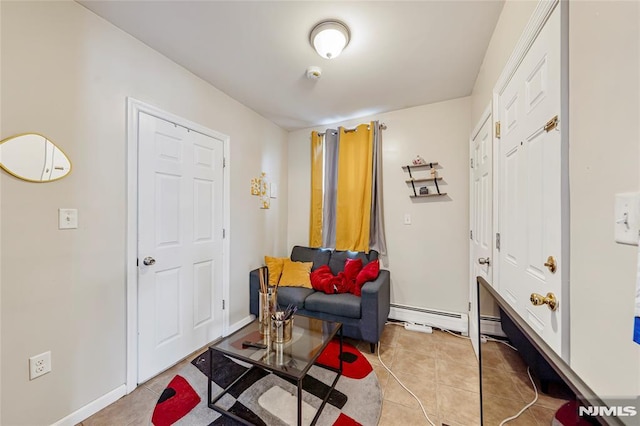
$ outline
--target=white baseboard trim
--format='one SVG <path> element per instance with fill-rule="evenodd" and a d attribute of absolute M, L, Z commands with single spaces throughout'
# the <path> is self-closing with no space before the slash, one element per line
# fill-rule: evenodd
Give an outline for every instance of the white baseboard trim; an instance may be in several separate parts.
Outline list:
<path fill-rule="evenodd" d="M 480 321 L 480 330 L 481 334 L 492 336 L 507 337 L 503 331 L 501 325 L 500 317 L 481 316 Z"/>
<path fill-rule="evenodd" d="M 52 424 L 52 426 L 73 426 L 79 423 L 118 400 L 119 399 L 126 394 L 126 385 L 124 384 L 119 386 L 115 389 L 100 397 L 86 405 L 60 420 Z"/>
<path fill-rule="evenodd" d="M 468 336 L 468 315 L 465 313 L 458 313 L 423 309 L 404 305 L 392 304 L 390 309 L 389 318 L 394 320 L 410 322 L 423 325 L 460 332 L 463 336 Z"/>
<path fill-rule="evenodd" d="M 225 337 L 231 334 L 252 322 L 256 317 L 256 316 L 251 314 L 239 321 L 235 323 L 230 325 L 225 336 Z"/>

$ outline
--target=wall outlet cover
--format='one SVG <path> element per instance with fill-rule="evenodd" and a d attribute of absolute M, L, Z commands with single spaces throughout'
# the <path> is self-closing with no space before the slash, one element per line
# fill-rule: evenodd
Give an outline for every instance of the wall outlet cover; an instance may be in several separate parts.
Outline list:
<path fill-rule="evenodd" d="M 30 380 L 32 380 L 45 374 L 51 371 L 51 353 L 52 352 L 48 351 L 43 353 L 29 358 Z"/>

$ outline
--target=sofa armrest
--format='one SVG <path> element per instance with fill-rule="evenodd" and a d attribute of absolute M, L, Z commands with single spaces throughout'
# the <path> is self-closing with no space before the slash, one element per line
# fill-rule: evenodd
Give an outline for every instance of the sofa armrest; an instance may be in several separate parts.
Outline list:
<path fill-rule="evenodd" d="M 363 327 L 362 332 L 364 340 L 373 343 L 378 342 L 379 340 L 390 311 L 390 272 L 387 270 L 381 270 L 378 276 L 375 280 L 365 283 L 362 288 L 362 298 L 361 303 Z"/>
<path fill-rule="evenodd" d="M 250 271 L 250 313 L 254 315 L 258 316 L 259 304 L 259 293 L 260 283 L 259 272 L 260 268 Z"/>

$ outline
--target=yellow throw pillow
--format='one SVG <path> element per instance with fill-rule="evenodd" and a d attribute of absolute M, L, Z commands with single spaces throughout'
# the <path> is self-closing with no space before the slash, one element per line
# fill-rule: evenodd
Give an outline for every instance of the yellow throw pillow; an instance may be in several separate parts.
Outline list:
<path fill-rule="evenodd" d="M 303 287 L 308 288 L 312 288 L 310 280 L 310 272 L 314 262 L 294 262 L 287 258 L 284 261 L 282 274 L 280 279 L 279 286 Z"/>
<path fill-rule="evenodd" d="M 271 286 L 277 285 L 280 279 L 283 269 L 284 260 L 289 258 L 280 258 L 265 256 L 264 259 L 266 265 L 268 269 L 269 282 L 267 283 Z"/>

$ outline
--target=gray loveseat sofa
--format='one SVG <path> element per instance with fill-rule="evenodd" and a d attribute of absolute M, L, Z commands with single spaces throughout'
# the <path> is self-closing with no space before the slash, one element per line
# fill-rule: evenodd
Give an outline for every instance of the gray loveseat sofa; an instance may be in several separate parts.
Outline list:
<path fill-rule="evenodd" d="M 369 342 L 373 354 L 381 335 L 390 310 L 390 271 L 381 269 L 377 279 L 365 283 L 362 288 L 362 296 L 358 297 L 350 293 L 334 294 L 327 294 L 307 288 L 297 287 L 278 287 L 278 305 L 283 306 L 294 305 L 298 307 L 298 313 L 321 319 L 341 322 L 343 326 L 343 336 Z M 364 265 L 378 258 L 378 253 L 372 250 L 368 253 L 344 251 L 336 251 L 328 249 L 294 246 L 290 257 L 291 261 L 313 262 L 312 271 L 323 265 L 328 265 L 334 275 L 342 271 L 347 258 L 361 258 Z M 257 316 L 259 307 L 259 274 L 257 269 L 250 272 L 250 313 Z"/>

